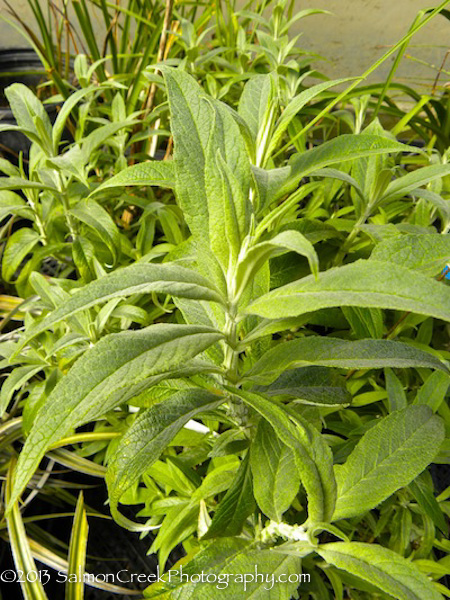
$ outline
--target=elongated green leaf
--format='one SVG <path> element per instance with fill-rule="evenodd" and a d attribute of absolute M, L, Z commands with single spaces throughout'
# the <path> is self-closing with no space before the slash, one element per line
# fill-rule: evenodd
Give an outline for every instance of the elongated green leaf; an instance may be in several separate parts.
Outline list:
<path fill-rule="evenodd" d="M 389 368 L 385 368 L 386 390 L 388 394 L 389 408 L 389 412 L 406 408 L 407 404 L 407 399 L 406 394 L 400 381 L 393 371 L 393 370 Z"/>
<path fill-rule="evenodd" d="M 243 260 L 239 263 L 236 275 L 237 285 L 236 298 L 240 296 L 247 286 L 254 278 L 259 269 L 273 256 L 279 255 L 289 251 L 293 251 L 307 258 L 312 272 L 317 276 L 319 267 L 317 255 L 312 244 L 304 235 L 297 231 L 289 230 L 280 233 L 270 240 L 258 244 L 251 248 Z"/>
<path fill-rule="evenodd" d="M 111 254 L 113 262 L 116 262 L 119 249 L 120 249 L 120 237 L 119 232 L 112 218 L 105 209 L 92 199 L 88 199 L 78 203 L 75 208 L 70 211 L 72 215 L 82 222 L 95 232 L 98 237 L 106 244 Z"/>
<path fill-rule="evenodd" d="M 318 431 L 296 412 L 283 405 L 265 398 L 263 395 L 240 390 L 239 395 L 243 400 L 269 422 L 282 442 L 293 450 L 298 471 L 308 497 L 308 511 L 309 519 L 314 522 L 325 522 L 329 521 L 334 510 L 336 494 L 336 488 L 332 465 L 332 456 L 331 451 Z"/>
<path fill-rule="evenodd" d="M 338 306 L 356 306 L 385 308 L 409 311 L 450 321 L 450 289 L 444 285 L 410 269 L 389 262 L 360 260 L 353 263 L 321 273 L 317 281 L 310 276 L 272 291 L 253 302 L 246 310 L 247 312 L 274 319 L 296 316 L 311 311 Z"/>
<path fill-rule="evenodd" d="M 295 401 L 306 404 L 326 406 L 344 404 L 350 404 L 352 399 L 350 393 L 346 390 L 345 385 L 331 369 L 324 367 L 313 366 L 287 370 L 280 375 L 273 383 L 267 386 L 256 386 L 258 390 L 269 396 L 278 396 L 282 395 L 294 397 Z"/>
<path fill-rule="evenodd" d="M 286 167 L 268 170 L 258 167 L 252 166 L 252 171 L 259 197 L 259 209 L 262 211 L 267 208 L 280 197 L 279 194 L 279 189 L 284 185 L 290 174 L 290 168 Z"/>
<path fill-rule="evenodd" d="M 23 217 L 28 219 L 33 220 L 34 216 L 33 212 L 19 195 L 9 190 L 0 191 L 0 223 L 6 217 L 14 215 Z"/>
<path fill-rule="evenodd" d="M 437 592 L 430 580 L 417 569 L 414 564 L 392 551 L 377 545 L 354 542 L 338 542 L 319 546 L 315 551 L 329 563 L 354 575 L 376 586 L 381 590 L 399 600 L 443 600 L 443 596 Z"/>
<path fill-rule="evenodd" d="M 85 574 L 87 544 L 88 536 L 88 525 L 82 492 L 80 492 L 77 503 L 70 541 L 69 547 L 68 568 L 69 579 L 66 584 L 66 589 L 65 600 L 83 600 L 84 596 L 84 583 L 81 575 Z M 75 575 L 75 581 L 70 581 L 70 574 Z"/>
<path fill-rule="evenodd" d="M 387 186 L 392 178 L 392 172 L 389 163 L 389 156 L 385 153 L 372 156 L 368 156 L 359 158 L 351 163 L 351 173 L 355 180 L 361 193 L 360 196 L 363 202 L 360 213 L 371 203 L 380 196 L 380 194 Z M 373 135 L 382 137 L 391 141 L 395 139 L 392 133 L 385 130 L 377 118 L 376 118 L 368 124 L 359 134 L 364 137 Z"/>
<path fill-rule="evenodd" d="M 305 152 L 294 155 L 291 159 L 288 167 L 267 171 L 267 177 L 271 179 L 275 178 L 278 182 L 279 186 L 276 194 L 272 197 L 272 201 L 282 197 L 295 189 L 303 177 L 311 174 L 318 170 L 334 164 L 369 156 L 407 151 L 411 151 L 411 147 L 385 137 L 376 135 L 361 135 L 345 134 L 333 139 Z"/>
<path fill-rule="evenodd" d="M 298 492 L 300 480 L 295 462 L 295 457 L 292 449 L 281 441 L 277 436 L 273 428 L 265 419 L 261 419 L 258 425 L 256 436 L 251 445 L 250 458 L 253 481 L 253 487 L 255 498 L 262 512 L 274 521 L 280 522 L 283 514 L 290 506 Z"/>
<path fill-rule="evenodd" d="M 242 244 L 248 228 L 248 216 L 249 212 L 248 199 L 248 180 L 243 186 L 231 170 L 220 151 L 215 152 L 214 136 L 211 140 L 206 150 L 205 171 L 206 188 L 208 199 L 210 242 L 212 250 L 221 263 L 225 272 L 230 263 L 236 264 Z M 225 124 L 216 125 L 220 113 L 216 111 L 215 127 L 222 128 Z"/>
<path fill-rule="evenodd" d="M 438 210 L 441 216 L 444 223 L 448 224 L 450 220 L 450 201 L 445 199 L 437 193 L 427 189 L 422 188 L 414 190 L 411 194 L 417 197 L 422 198 L 429 202 Z"/>
<path fill-rule="evenodd" d="M 78 102 L 88 95 L 97 90 L 98 90 L 97 86 L 89 86 L 76 91 L 67 98 L 64 102 L 57 116 L 52 129 L 52 139 L 54 152 L 57 154 L 66 123 L 72 111 Z"/>
<path fill-rule="evenodd" d="M 134 186 L 144 187 L 147 186 L 155 186 L 167 188 L 171 188 L 175 187 L 175 173 L 173 161 L 151 161 L 133 165 L 121 171 L 116 175 L 104 182 L 91 193 L 91 196 L 106 189 Z"/>
<path fill-rule="evenodd" d="M 446 235 L 432 234 L 408 234 L 397 237 L 385 239 L 375 247 L 371 255 L 370 260 L 375 260 L 389 262 L 419 271 L 430 276 L 435 276 L 439 274 L 450 260 L 450 236 Z"/>
<path fill-rule="evenodd" d="M 248 453 L 243 460 L 230 487 L 218 506 L 213 518 L 210 526 L 207 531 L 202 537 L 202 539 L 210 539 L 216 537 L 227 537 L 240 534 L 247 518 L 255 509 L 255 505 L 253 493 L 252 478 Z"/>
<path fill-rule="evenodd" d="M 334 520 L 360 515 L 375 507 L 398 489 L 407 485 L 424 470 L 437 454 L 445 435 L 443 421 L 438 417 L 434 416 L 430 408 L 423 406 L 410 406 L 402 410 L 395 411 L 371 428 L 362 438 L 348 458 L 344 465 L 336 465 L 335 470 L 338 492 Z"/>
<path fill-rule="evenodd" d="M 324 168 L 312 173 L 316 177 L 321 177 L 335 179 L 342 181 L 346 183 L 350 184 L 360 197 L 364 200 L 364 194 L 358 184 L 356 180 L 347 173 L 344 172 L 337 169 L 329 168 Z"/>
<path fill-rule="evenodd" d="M 448 371 L 443 363 L 431 354 L 403 343 L 390 340 L 363 340 L 351 341 L 333 338 L 314 336 L 294 340 L 282 343 L 265 353 L 246 374 L 246 378 L 258 383 L 271 383 L 279 374 L 288 369 L 301 366 L 315 365 L 332 367 L 364 369 L 389 367 L 426 367 Z"/>
<path fill-rule="evenodd" d="M 159 379 L 179 376 L 177 369 L 187 365 L 189 360 L 220 339 L 222 335 L 209 328 L 186 325 L 157 324 L 138 331 L 132 330 L 106 336 L 80 358 L 65 377 L 57 384 L 40 410 L 19 458 L 15 487 L 13 491 L 13 502 L 18 498 L 48 448 L 69 433 L 72 429 L 97 418 L 141 392 Z"/>
<path fill-rule="evenodd" d="M 69 299 L 65 299 L 63 303 L 43 320 L 36 323 L 28 329 L 23 345 L 27 343 L 36 335 L 82 310 L 117 297 L 125 297 L 140 293 L 159 292 L 190 299 L 222 302 L 221 297 L 214 287 L 208 280 L 189 269 L 173 264 L 137 263 L 117 270 L 90 283 L 74 293 Z"/>
<path fill-rule="evenodd" d="M 14 479 L 15 459 L 12 459 L 8 472 L 5 498 L 6 502 L 10 503 L 11 509 L 9 514 L 6 519 L 10 543 L 15 565 L 18 571 L 26 576 L 21 578 L 21 587 L 25 600 L 48 600 L 41 582 L 39 578 L 33 581 L 33 575 L 29 578 L 25 574 L 32 574 L 38 572 L 32 553 L 20 510 L 17 501 L 11 504 L 11 494 L 14 483 Z"/>
<path fill-rule="evenodd" d="M 276 147 L 279 141 L 288 127 L 293 118 L 297 115 L 306 104 L 311 101 L 324 91 L 339 84 L 352 80 L 352 78 L 345 78 L 331 81 L 327 81 L 313 86 L 303 91 L 294 97 L 286 107 L 278 121 L 277 125 L 270 142 L 268 154 L 270 155 Z"/>
<path fill-rule="evenodd" d="M 247 574 L 245 597 L 252 600 L 267 598 L 270 592 L 270 600 L 290 600 L 298 589 L 299 581 L 295 576 L 301 573 L 301 558 L 297 556 L 290 556 L 274 552 L 270 549 L 260 549 L 254 544 L 243 538 L 226 538 L 214 541 L 196 555 L 187 565 L 183 564 L 183 579 L 181 579 L 180 565 L 176 564 L 172 569 L 171 577 L 165 576 L 165 582 L 158 582 L 147 588 L 144 593 L 145 598 L 164 600 L 211 600 L 211 593 L 222 600 L 233 600 L 243 598 L 243 579 L 241 574 Z M 195 575 L 203 571 L 211 583 L 203 583 Z M 272 578 L 277 582 L 270 590 Z M 257 578 L 255 568 L 259 574 Z"/>
<path fill-rule="evenodd" d="M 441 372 L 433 372 L 427 379 L 424 384 L 420 389 L 414 401 L 414 404 L 427 405 L 435 412 L 439 409 L 444 400 L 450 384 L 450 378 L 448 374 Z"/>
<path fill-rule="evenodd" d="M 117 505 L 123 493 L 137 481 L 142 474 L 147 471 L 160 456 L 165 448 L 186 423 L 200 412 L 215 409 L 225 398 L 202 389 L 186 389 L 178 392 L 143 411 L 121 439 L 116 451 L 108 466 L 106 479 L 108 486 L 112 513 L 115 519 L 133 530 L 141 530 L 140 526 L 124 519 L 117 509 Z"/>
<path fill-rule="evenodd" d="M 413 495 L 420 506 L 424 511 L 433 521 L 436 526 L 445 534 L 448 528 L 444 513 L 434 495 L 434 488 L 432 480 L 429 473 L 423 473 L 413 481 L 408 486 Z M 427 482 L 427 475 L 429 479 Z"/>
<path fill-rule="evenodd" d="M 383 314 L 380 309 L 359 307 L 342 307 L 342 311 L 344 315 L 358 339 L 371 338 L 378 339 L 383 337 Z"/>
<path fill-rule="evenodd" d="M 127 127 L 130 128 L 139 122 L 136 120 L 129 119 L 118 123 L 109 123 L 98 128 L 91 132 L 87 137 L 83 138 L 81 145 L 81 149 L 84 157 L 85 164 L 88 164 L 93 152 L 96 150 L 111 138 L 115 134 Z"/>
<path fill-rule="evenodd" d="M 49 151 L 52 152 L 51 139 L 52 128 L 49 117 L 42 103 L 32 91 L 32 90 L 25 85 L 20 83 L 14 83 L 5 89 L 5 94 L 11 107 L 13 113 L 19 127 L 32 132 L 36 137 L 40 144 Z"/>
<path fill-rule="evenodd" d="M 37 373 L 43 368 L 43 365 L 26 365 L 14 369 L 3 384 L 0 391 L 0 418 L 2 417 L 8 406 L 9 402 L 10 402 L 15 391 L 19 390 L 23 386 Z"/>
<path fill-rule="evenodd" d="M 208 246 L 217 252 L 217 258 L 225 269 L 229 266 L 226 256 L 228 251 L 236 252 L 237 248 L 225 248 L 224 240 L 235 242 L 230 236 L 234 227 L 236 238 L 242 240 L 247 233 L 250 215 L 249 190 L 251 177 L 250 164 L 244 141 L 234 118 L 223 104 L 207 97 L 193 78 L 183 71 L 163 68 L 168 94 L 174 143 L 174 160 L 176 176 L 176 196 L 198 246 Z M 203 260 L 201 251 L 199 258 Z"/>
<path fill-rule="evenodd" d="M 39 234 L 32 229 L 23 227 L 13 233 L 8 240 L 2 259 L 2 276 L 4 280 L 8 282 L 12 280 L 16 272 L 25 258 L 33 249 L 40 240 Z"/>
<path fill-rule="evenodd" d="M 390 183 L 385 192 L 381 201 L 385 203 L 405 196 L 424 185 L 432 181 L 446 176 L 450 174 L 450 164 L 439 164 L 422 167 L 397 179 Z"/>
<path fill-rule="evenodd" d="M 76 453 L 63 448 L 57 448 L 57 449 L 46 452 L 47 457 L 64 466 L 69 468 L 72 471 L 74 471 L 87 474 L 93 477 L 104 479 L 106 471 L 104 466 L 82 457 L 77 454 Z M 55 447 L 60 444 L 54 444 Z"/>
<path fill-rule="evenodd" d="M 264 117 L 270 104 L 272 88 L 272 75 L 268 74 L 262 74 L 251 77 L 244 87 L 239 103 L 238 110 L 239 115 L 242 117 L 250 129 L 254 143 L 256 142 L 259 131 L 264 122 Z"/>
<path fill-rule="evenodd" d="M 42 190 L 49 190 L 54 192 L 59 193 L 58 189 L 48 184 L 29 180 L 24 178 L 18 177 L 0 177 L 0 190 L 19 190 L 23 189 L 32 188 Z"/>

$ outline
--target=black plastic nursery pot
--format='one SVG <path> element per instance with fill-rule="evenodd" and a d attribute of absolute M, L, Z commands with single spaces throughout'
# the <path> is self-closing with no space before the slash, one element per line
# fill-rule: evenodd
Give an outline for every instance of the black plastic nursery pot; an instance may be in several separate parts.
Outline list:
<path fill-rule="evenodd" d="M 0 125 L 18 125 L 8 105 L 4 90 L 13 83 L 21 83 L 33 89 L 46 80 L 46 73 L 38 56 L 32 49 L 26 48 L 0 50 Z M 25 135 L 16 131 L 6 131 L 0 133 L 0 155 L 15 163 L 21 151 L 27 157 L 31 143 Z M 45 105 L 50 118 L 53 122 L 57 114 L 57 104 Z"/>

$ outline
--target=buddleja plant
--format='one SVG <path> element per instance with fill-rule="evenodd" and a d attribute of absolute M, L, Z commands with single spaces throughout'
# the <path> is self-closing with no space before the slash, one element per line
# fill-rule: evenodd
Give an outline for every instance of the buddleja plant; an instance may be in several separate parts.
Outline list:
<path fill-rule="evenodd" d="M 254 93 L 244 93 L 238 113 L 208 96 L 186 72 L 164 68 L 174 141 L 174 161 L 131 166 L 94 192 L 135 183 L 173 188 L 192 235 L 162 262 L 137 262 L 83 286 L 48 315 L 30 325 L 15 354 L 28 344 L 39 344 L 46 331 L 109 299 L 156 292 L 173 296 L 178 309 L 172 321 L 104 336 L 80 357 L 55 386 L 38 411 L 17 463 L 8 509 L 12 512 L 46 452 L 78 427 L 97 420 L 125 403 L 143 407 L 117 443 L 111 444 L 106 478 L 112 515 L 121 525 L 137 532 L 161 527 L 153 546 L 163 567 L 172 546 L 197 533 L 184 573 L 242 573 L 258 571 L 270 574 L 293 574 L 319 567 L 327 575 L 337 597 L 342 597 L 343 584 L 385 597 L 409 600 L 442 599 L 437 587 L 411 562 L 384 546 L 361 542 L 351 524 L 417 478 L 438 453 L 445 436 L 443 420 L 426 404 L 392 404 L 388 415 L 373 421 L 342 462 L 334 459 L 317 410 L 340 411 L 352 400 L 334 369 L 425 368 L 448 375 L 448 368 L 437 351 L 429 352 L 413 345 L 385 339 L 352 340 L 320 335 L 302 327 L 328 308 L 349 307 L 367 321 L 381 308 L 450 320 L 450 291 L 445 284 L 414 268 L 443 256 L 439 235 L 429 235 L 405 257 L 387 246 L 372 257 L 322 271 L 312 241 L 321 238 L 312 221 L 303 227 L 277 228 L 278 218 L 307 194 L 303 179 L 332 164 L 412 150 L 394 139 L 374 134 L 341 136 L 314 149 L 293 156 L 286 167 L 267 169 L 272 151 L 289 123 L 289 112 L 277 120 L 267 94 L 271 76 L 248 83 Z M 172 580 L 146 589 L 145 597 L 210 598 L 210 585 Z M 127 503 L 142 478 L 156 493 L 144 512 L 151 519 L 141 524 L 122 516 L 118 503 Z M 311 274 L 272 290 L 276 257 L 290 251 Z M 175 448 L 191 443 L 183 427 L 193 419 L 202 419 L 213 432 L 194 450 L 177 453 Z M 272 593 L 256 580 L 247 585 L 247 596 L 289 598 L 297 593 L 298 583 L 277 583 Z M 184 490 L 184 497 L 158 497 L 157 485 Z M 231 584 L 220 592 L 224 598 L 242 597 L 242 583 Z M 449 173 L 443 164 L 440 175 Z"/>

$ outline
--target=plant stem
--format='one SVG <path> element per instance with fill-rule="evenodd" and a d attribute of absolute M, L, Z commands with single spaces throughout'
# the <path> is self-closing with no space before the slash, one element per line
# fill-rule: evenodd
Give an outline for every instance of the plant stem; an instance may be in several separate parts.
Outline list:
<path fill-rule="evenodd" d="M 77 234 L 75 224 L 72 217 L 70 213 L 70 204 L 68 196 L 66 187 L 63 180 L 61 173 L 58 173 L 59 182 L 60 186 L 60 195 L 67 224 L 73 241 L 75 240 Z"/>
<path fill-rule="evenodd" d="M 363 214 L 359 218 L 355 223 L 351 231 L 346 240 L 336 255 L 333 262 L 333 266 L 340 266 L 345 255 L 350 248 L 352 244 L 359 232 L 362 225 L 365 224 L 371 213 L 371 208 L 372 207 L 368 206 Z"/>
<path fill-rule="evenodd" d="M 26 197 L 27 201 L 35 216 L 35 222 L 41 237 L 42 244 L 45 246 L 48 242 L 46 233 L 45 228 L 33 199 L 27 195 Z"/>
<path fill-rule="evenodd" d="M 236 306 L 232 304 L 229 310 L 226 314 L 226 319 L 224 331 L 226 338 L 226 342 L 224 356 L 224 361 L 223 365 L 226 371 L 228 380 L 234 384 L 239 380 L 238 365 L 238 357 L 239 353 L 237 349 L 238 338 L 237 333 L 237 315 Z"/>

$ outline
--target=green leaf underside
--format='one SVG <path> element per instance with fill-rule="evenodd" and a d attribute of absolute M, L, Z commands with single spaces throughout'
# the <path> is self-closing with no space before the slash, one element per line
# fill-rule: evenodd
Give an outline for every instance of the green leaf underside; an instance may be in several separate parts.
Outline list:
<path fill-rule="evenodd" d="M 382 420 L 365 434 L 348 458 L 345 465 L 335 465 L 335 472 L 338 489 L 338 496 L 333 520 L 348 518 L 362 514 L 375 507 L 398 489 L 407 485 L 424 470 L 437 454 L 444 438 L 444 426 L 441 418 L 433 415 L 432 409 L 425 406 L 410 406 L 405 409 L 395 411 Z"/>
<path fill-rule="evenodd" d="M 68 373 L 56 386 L 40 410 L 19 458 L 13 495 L 14 501 L 20 495 L 48 448 L 68 434 L 72 429 L 97 418 L 136 395 L 160 379 L 179 376 L 177 369 L 188 366 L 189 360 L 220 339 L 221 334 L 209 328 L 190 325 L 157 324 L 138 331 L 131 330 L 105 336 L 79 359 Z"/>
<path fill-rule="evenodd" d="M 353 369 L 365 369 L 389 367 L 424 367 L 447 370 L 443 362 L 430 353 L 418 349 L 401 342 L 389 340 L 373 340 L 369 339 L 352 341 L 317 336 L 297 339 L 279 344 L 264 354 L 246 374 L 246 379 L 262 384 L 270 384 L 281 372 L 291 368 L 312 365 Z"/>
<path fill-rule="evenodd" d="M 338 542 L 320 546 L 316 549 L 317 553 L 329 563 L 375 585 L 384 592 L 389 594 L 398 600 L 443 600 L 442 596 L 433 586 L 429 579 L 418 570 L 413 564 L 391 550 L 376 545 L 356 542 Z"/>
<path fill-rule="evenodd" d="M 118 517 L 117 505 L 123 493 L 137 481 L 151 466 L 160 456 L 165 448 L 186 423 L 200 412 L 214 410 L 225 398 L 211 392 L 201 389 L 187 389 L 178 392 L 152 406 L 141 413 L 122 437 L 114 455 L 108 466 L 106 480 L 108 485 L 112 516 Z"/>
<path fill-rule="evenodd" d="M 317 281 L 310 276 L 272 291 L 256 300 L 247 308 L 247 312 L 271 319 L 290 317 L 325 308 L 340 306 L 355 306 L 391 309 L 408 311 L 450 321 L 450 288 L 417 272 L 392 263 L 373 260 L 359 260 L 359 261 L 321 273 Z"/>

